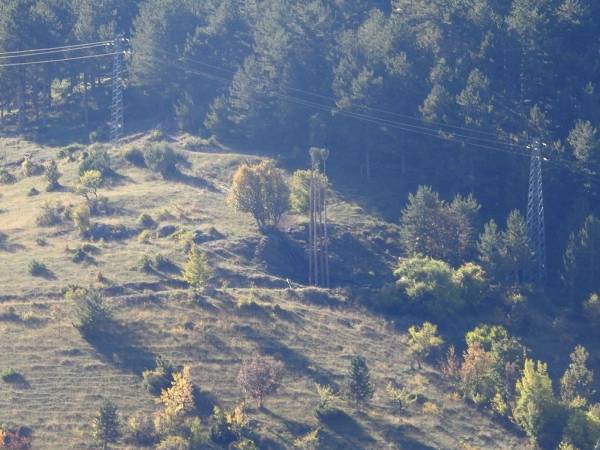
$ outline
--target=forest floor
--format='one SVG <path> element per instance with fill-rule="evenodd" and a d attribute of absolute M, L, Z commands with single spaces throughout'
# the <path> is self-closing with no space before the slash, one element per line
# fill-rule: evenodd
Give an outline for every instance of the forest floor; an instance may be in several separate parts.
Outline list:
<path fill-rule="evenodd" d="M 191 366 L 193 380 L 201 389 L 207 416 L 214 403 L 230 408 L 243 399 L 235 380 L 241 361 L 256 352 L 271 355 L 285 362 L 286 374 L 281 390 L 267 399 L 264 409 L 249 409 L 262 440 L 259 448 L 291 448 L 293 440 L 320 425 L 313 412 L 318 402 L 315 383 L 342 388 L 352 355 L 366 356 L 376 389 L 372 402 L 360 411 L 340 398 L 338 405 L 344 413 L 331 423 L 323 424 L 324 449 L 519 449 L 527 446 L 523 438 L 479 409 L 466 404 L 446 385 L 435 367 L 412 370 L 404 331 L 410 323 L 391 323 L 349 301 L 344 289 L 324 290 L 304 287 L 302 245 L 306 219 L 293 214 L 281 226 L 293 239 L 270 240 L 260 235 L 249 216 L 232 211 L 224 202 L 233 172 L 242 162 L 258 158 L 220 148 L 186 151 L 174 138 L 173 147 L 186 158 L 179 177 L 171 181 L 124 161 L 121 149 L 109 151 L 116 176 L 99 193 L 108 198 L 111 212 L 92 221 L 125 227 L 118 238 L 90 242 L 92 250 L 84 262 L 73 262 L 73 252 L 84 244 L 70 220 L 49 228 L 35 223 L 44 204 L 78 205 L 82 199 L 73 193 L 79 161 L 58 158 L 59 148 L 6 137 L 0 139 L 0 163 L 18 177 L 14 184 L 0 186 L 0 370 L 12 368 L 22 374 L 21 383 L 0 383 L 0 421 L 32 428 L 35 449 L 81 449 L 89 440 L 88 423 L 104 398 L 114 400 L 122 416 L 157 411 L 156 399 L 142 388 L 140 375 L 160 353 L 176 364 Z M 389 277 L 397 255 L 397 226 L 365 212 L 358 204 L 334 192 L 330 213 L 334 240 L 332 260 L 335 285 L 375 285 Z M 101 283 L 122 331 L 108 349 L 88 344 L 71 325 L 69 305 L 61 293 L 70 285 L 86 286 Z M 215 284 L 201 300 L 192 300 L 178 277 L 186 255 L 178 237 L 194 231 L 206 241 L 201 244 L 215 273 Z M 34 162 L 59 161 L 62 190 L 46 193 L 44 176 L 23 177 L 19 163 L 28 152 Z M 402 415 L 395 413 L 383 388 L 391 380 L 419 392 L 421 400 Z M 155 234 L 141 241 L 137 218 L 146 212 L 158 222 Z M 165 270 L 140 271 L 142 257 L 161 255 L 171 262 Z M 48 270 L 43 277 L 31 277 L 27 266 L 34 260 L 44 263 Z M 132 136 L 128 145 L 143 145 L 148 135 Z M 27 195 L 34 186 L 40 195 Z M 291 253 L 290 267 L 282 267 Z"/>

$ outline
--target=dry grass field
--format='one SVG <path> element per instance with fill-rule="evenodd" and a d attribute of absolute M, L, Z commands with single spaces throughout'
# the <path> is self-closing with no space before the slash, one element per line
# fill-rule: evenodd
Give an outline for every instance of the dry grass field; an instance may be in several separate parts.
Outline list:
<path fill-rule="evenodd" d="M 45 203 L 76 206 L 82 199 L 72 192 L 79 162 L 58 158 L 59 148 L 44 147 L 16 139 L 0 138 L 0 163 L 18 177 L 16 183 L 0 186 L 0 371 L 11 367 L 22 375 L 21 383 L 0 383 L 0 421 L 32 428 L 34 449 L 80 449 L 89 446 L 89 420 L 105 398 L 115 401 L 123 418 L 142 411 L 150 415 L 157 409 L 155 399 L 142 387 L 140 374 L 158 354 L 191 367 L 193 379 L 203 393 L 201 409 L 209 413 L 213 403 L 231 407 L 243 399 L 235 380 L 241 361 L 256 352 L 274 356 L 285 363 L 286 373 L 282 389 L 266 400 L 265 409 L 250 408 L 251 418 L 260 437 L 259 448 L 292 448 L 294 440 L 319 425 L 313 413 L 318 401 L 316 382 L 341 388 L 353 354 L 366 356 L 376 388 L 374 399 L 360 412 L 341 398 L 337 404 L 345 413 L 335 422 L 323 425 L 323 447 L 329 449 L 524 449 L 525 440 L 454 395 L 431 366 L 412 371 L 403 331 L 408 324 L 392 324 L 349 303 L 343 290 L 326 291 L 302 287 L 300 277 L 281 275 L 259 257 L 261 237 L 250 217 L 234 212 L 224 203 L 232 173 L 241 163 L 256 157 L 225 151 L 190 152 L 173 143 L 186 160 L 179 179 L 166 181 L 147 169 L 135 167 L 124 160 L 120 150 L 110 150 L 112 166 L 118 175 L 99 194 L 107 197 L 112 213 L 91 219 L 95 222 L 124 226 L 128 233 L 120 238 L 95 241 L 86 261 L 73 262 L 74 251 L 84 243 L 70 220 L 51 227 L 39 227 L 35 221 Z M 341 251 L 332 258 L 338 264 L 339 280 L 377 278 L 390 271 L 396 250 L 388 238 L 395 233 L 395 227 L 363 212 L 359 207 L 335 195 L 331 214 L 335 236 L 361 253 L 354 257 Z M 84 340 L 70 323 L 69 304 L 61 294 L 68 285 L 103 287 L 122 331 L 109 349 L 94 347 Z M 191 299 L 177 273 L 186 258 L 181 237 L 192 231 L 211 237 L 201 244 L 215 273 L 214 285 L 201 299 Z M 26 152 L 37 162 L 58 159 L 62 190 L 46 193 L 43 176 L 23 177 L 19 164 Z M 422 399 L 401 416 L 394 413 L 383 387 L 391 380 L 417 391 Z M 140 271 L 142 257 L 161 255 L 171 261 L 168 270 Z M 137 219 L 144 212 L 159 222 L 155 231 L 142 241 Z M 48 270 L 43 277 L 33 277 L 27 270 L 32 259 L 44 263 Z M 287 230 L 302 230 L 304 218 L 292 215 L 281 227 Z M 127 145 L 142 145 L 147 136 L 139 136 Z M 40 195 L 27 196 L 33 186 Z"/>

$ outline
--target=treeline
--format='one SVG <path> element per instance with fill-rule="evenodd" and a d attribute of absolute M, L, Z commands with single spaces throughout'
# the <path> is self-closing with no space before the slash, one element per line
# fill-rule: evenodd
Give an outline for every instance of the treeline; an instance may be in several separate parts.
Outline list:
<path fill-rule="evenodd" d="M 600 123 L 599 93 L 600 5 L 591 0 L 515 0 L 508 2 L 485 0 L 430 1 L 426 0 L 312 1 L 156 0 L 122 2 L 115 0 L 6 0 L 0 6 L 0 52 L 109 40 L 121 31 L 131 40 L 125 111 L 129 121 L 147 115 L 172 119 L 183 130 L 261 145 L 288 157 L 305 157 L 304 149 L 311 145 L 329 148 L 343 167 L 375 178 L 391 167 L 411 191 L 419 184 L 431 184 L 450 198 L 456 193 L 474 192 L 484 206 L 486 215 L 502 221 L 511 210 L 525 205 L 527 158 L 512 153 L 528 153 L 523 146 L 536 137 L 545 142 L 545 178 L 548 232 L 551 269 L 558 274 L 569 235 L 579 228 L 590 212 L 598 213 L 600 146 L 597 128 Z M 47 117 L 60 103 L 100 112 L 95 119 L 107 120 L 111 59 L 102 58 L 32 66 L 0 67 L 0 110 L 9 123 Z"/>

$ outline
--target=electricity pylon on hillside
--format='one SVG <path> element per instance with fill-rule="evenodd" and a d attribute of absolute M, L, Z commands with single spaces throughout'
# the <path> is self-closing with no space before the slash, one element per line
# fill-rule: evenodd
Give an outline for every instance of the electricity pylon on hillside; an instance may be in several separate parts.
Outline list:
<path fill-rule="evenodd" d="M 542 285 L 546 282 L 546 251 L 544 210 L 543 191 L 542 168 L 542 154 L 540 140 L 535 140 L 530 147 L 531 152 L 529 182 L 527 212 L 527 230 L 528 238 L 534 254 L 534 263 L 535 267 L 530 276 L 530 280 Z"/>
<path fill-rule="evenodd" d="M 317 286 L 328 287 L 330 282 L 329 269 L 328 240 L 328 229 L 326 205 L 326 191 L 327 191 L 325 170 L 327 158 L 329 154 L 328 150 L 319 148 L 312 147 L 309 152 L 311 157 L 311 167 L 309 195 L 309 284 Z"/>
<path fill-rule="evenodd" d="M 112 88 L 111 120 L 110 125 L 110 139 L 112 147 L 116 147 L 123 134 L 124 119 L 123 118 L 123 64 L 124 44 L 125 40 L 122 34 L 116 36 L 113 42 L 115 55 L 113 61 Z"/>

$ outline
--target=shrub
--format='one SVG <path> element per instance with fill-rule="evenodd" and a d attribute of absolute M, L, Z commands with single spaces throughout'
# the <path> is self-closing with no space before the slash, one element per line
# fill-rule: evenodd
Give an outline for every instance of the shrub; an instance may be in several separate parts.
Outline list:
<path fill-rule="evenodd" d="M 315 411 L 315 415 L 319 420 L 326 419 L 331 415 L 337 411 L 334 404 L 337 398 L 331 386 L 327 385 L 321 385 L 317 383 L 316 386 L 317 392 L 319 396 L 319 403 Z"/>
<path fill-rule="evenodd" d="M 90 209 L 87 204 L 81 204 L 74 209 L 71 213 L 71 217 L 76 227 L 83 236 L 85 236 L 90 233 L 91 229 L 91 223 L 90 218 L 91 214 Z"/>
<path fill-rule="evenodd" d="M 258 446 L 251 440 L 247 438 L 243 438 L 238 441 L 232 444 L 231 448 L 233 449 L 231 450 L 259 450 Z"/>
<path fill-rule="evenodd" d="M 16 177 L 8 171 L 8 170 L 4 168 L 0 168 L 0 184 L 12 184 L 16 182 Z"/>
<path fill-rule="evenodd" d="M 153 264 L 152 260 L 150 256 L 146 254 L 144 254 L 140 259 L 139 263 L 138 264 L 139 270 L 145 273 L 151 273 L 154 271 Z"/>
<path fill-rule="evenodd" d="M 351 361 L 350 367 L 347 376 L 347 384 L 346 389 L 348 398 L 357 405 L 360 405 L 366 402 L 372 398 L 374 393 L 374 388 L 372 382 L 371 384 L 369 369 L 365 358 L 358 356 L 354 356 Z"/>
<path fill-rule="evenodd" d="M 589 297 L 584 304 L 584 310 L 587 316 L 591 318 L 596 321 L 600 319 L 600 296 L 596 293 L 592 293 Z"/>
<path fill-rule="evenodd" d="M 39 190 L 38 190 L 34 187 L 33 187 L 28 191 L 27 195 L 30 197 L 36 196 L 40 194 Z"/>
<path fill-rule="evenodd" d="M 102 184 L 103 180 L 101 171 L 96 170 L 88 170 L 81 174 L 75 188 L 77 194 L 82 195 L 91 209 L 94 201 L 98 199 L 97 191 Z"/>
<path fill-rule="evenodd" d="M 157 356 L 155 363 L 156 363 L 155 369 L 144 371 L 142 375 L 142 385 L 153 395 L 157 396 L 164 390 L 171 386 L 173 382 L 173 374 L 176 373 L 176 368 L 166 359 L 161 356 Z"/>
<path fill-rule="evenodd" d="M 171 147 L 165 142 L 157 142 L 159 143 L 154 143 L 147 146 L 144 151 L 144 160 L 147 167 L 151 170 L 160 174 L 165 178 L 175 175 L 177 172 L 176 164 L 178 159 L 177 155 Z"/>
<path fill-rule="evenodd" d="M 83 298 L 74 298 L 74 304 L 72 308 L 72 324 L 86 340 L 96 338 L 108 332 L 112 321 L 112 315 L 110 310 L 105 304 L 104 299 L 100 291 L 91 288 L 83 293 Z"/>
<path fill-rule="evenodd" d="M 192 245 L 188 258 L 183 267 L 182 273 L 182 277 L 196 293 L 199 291 L 206 285 L 212 274 L 205 256 L 203 252 L 200 251 L 196 245 Z"/>
<path fill-rule="evenodd" d="M 253 398 L 256 402 L 258 408 L 262 407 L 263 401 L 266 396 L 276 392 L 283 377 L 284 364 L 270 357 L 255 355 L 250 359 L 243 362 L 237 377 L 237 381 L 243 393 Z"/>
<path fill-rule="evenodd" d="M 138 227 L 146 229 L 154 228 L 158 225 L 157 224 L 151 216 L 147 214 L 142 214 L 138 217 L 137 221 Z"/>
<path fill-rule="evenodd" d="M 272 227 L 276 227 L 284 213 L 289 209 L 289 189 L 286 185 L 282 171 L 274 166 L 271 162 L 265 161 L 258 164 L 252 165 L 244 164 L 239 167 L 234 176 L 231 188 L 228 197 L 228 203 L 238 211 L 250 213 L 254 218 L 260 230 L 265 230 Z"/>
<path fill-rule="evenodd" d="M 429 257 L 416 256 L 414 257 L 401 259 L 394 273 L 397 280 L 396 284 L 410 304 L 436 315 L 442 315 L 459 308 L 462 304 L 457 287 L 453 281 L 453 270 L 447 263 L 433 259 Z"/>
<path fill-rule="evenodd" d="M 50 192 L 56 190 L 60 186 L 59 181 L 61 175 L 59 171 L 56 163 L 54 160 L 50 160 L 45 166 L 44 170 L 45 172 L 45 177 L 47 182 L 46 191 Z"/>
<path fill-rule="evenodd" d="M 129 418 L 127 425 L 127 434 L 130 441 L 139 446 L 149 446 L 154 445 L 157 439 L 155 426 L 153 421 L 148 414 L 138 414 Z"/>
<path fill-rule="evenodd" d="M 82 175 L 86 172 L 91 171 L 99 171 L 103 177 L 109 175 L 111 170 L 110 165 L 110 157 L 107 151 L 101 145 L 92 145 L 88 151 L 87 156 L 85 156 L 79 166 L 79 174 Z"/>
<path fill-rule="evenodd" d="M 399 415 L 404 412 L 408 406 L 416 402 L 419 396 L 405 387 L 399 388 L 394 383 L 390 382 L 386 386 L 385 390 L 394 409 Z"/>
<path fill-rule="evenodd" d="M 91 430 L 94 441 L 103 447 L 104 450 L 108 449 L 108 444 L 116 443 L 120 435 L 120 422 L 117 411 L 117 407 L 110 401 L 106 401 L 100 408 L 92 422 Z"/>
<path fill-rule="evenodd" d="M 139 148 L 135 147 L 130 147 L 125 151 L 123 156 L 128 162 L 137 167 L 146 167 L 145 159 L 144 158 L 144 154 Z"/>
<path fill-rule="evenodd" d="M 290 206 L 292 211 L 299 213 L 305 213 L 309 212 L 310 206 L 310 187 L 312 174 L 312 170 L 298 170 L 293 173 L 290 183 Z M 317 188 L 324 192 L 328 185 L 328 180 L 326 176 L 321 173 L 315 173 L 315 181 Z M 323 210 L 324 204 L 322 203 L 316 206 L 318 210 Z"/>
<path fill-rule="evenodd" d="M 411 326 L 408 331 L 409 335 L 408 343 L 410 352 L 411 352 L 418 364 L 419 369 L 422 363 L 432 352 L 443 344 L 443 339 L 437 334 L 437 326 L 429 322 L 424 322 L 420 328 L 416 326 Z M 411 367 L 413 367 L 413 362 L 411 359 Z"/>
<path fill-rule="evenodd" d="M 42 210 L 40 214 L 36 219 L 36 225 L 44 227 L 50 227 L 58 225 L 62 223 L 65 213 L 65 207 L 62 205 L 57 203 L 53 205 L 46 201 L 42 206 Z"/>
<path fill-rule="evenodd" d="M 41 262 L 36 260 L 32 260 L 29 264 L 28 267 L 28 271 L 30 275 L 38 277 L 39 276 L 44 276 L 49 272 L 47 268 L 44 263 Z"/>
<path fill-rule="evenodd" d="M 316 428 L 316 429 L 295 440 L 293 443 L 294 448 L 302 450 L 316 450 L 320 448 L 320 428 Z"/>
<path fill-rule="evenodd" d="M 215 136 L 211 136 L 208 138 L 204 138 L 197 136 L 192 136 L 190 135 L 185 137 L 182 143 L 183 148 L 190 151 L 200 151 L 207 147 L 213 147 L 217 145 L 217 141 Z"/>
<path fill-rule="evenodd" d="M 138 242 L 147 244 L 156 235 L 150 230 L 143 230 L 138 236 L 137 241 L 138 239 Z"/>

